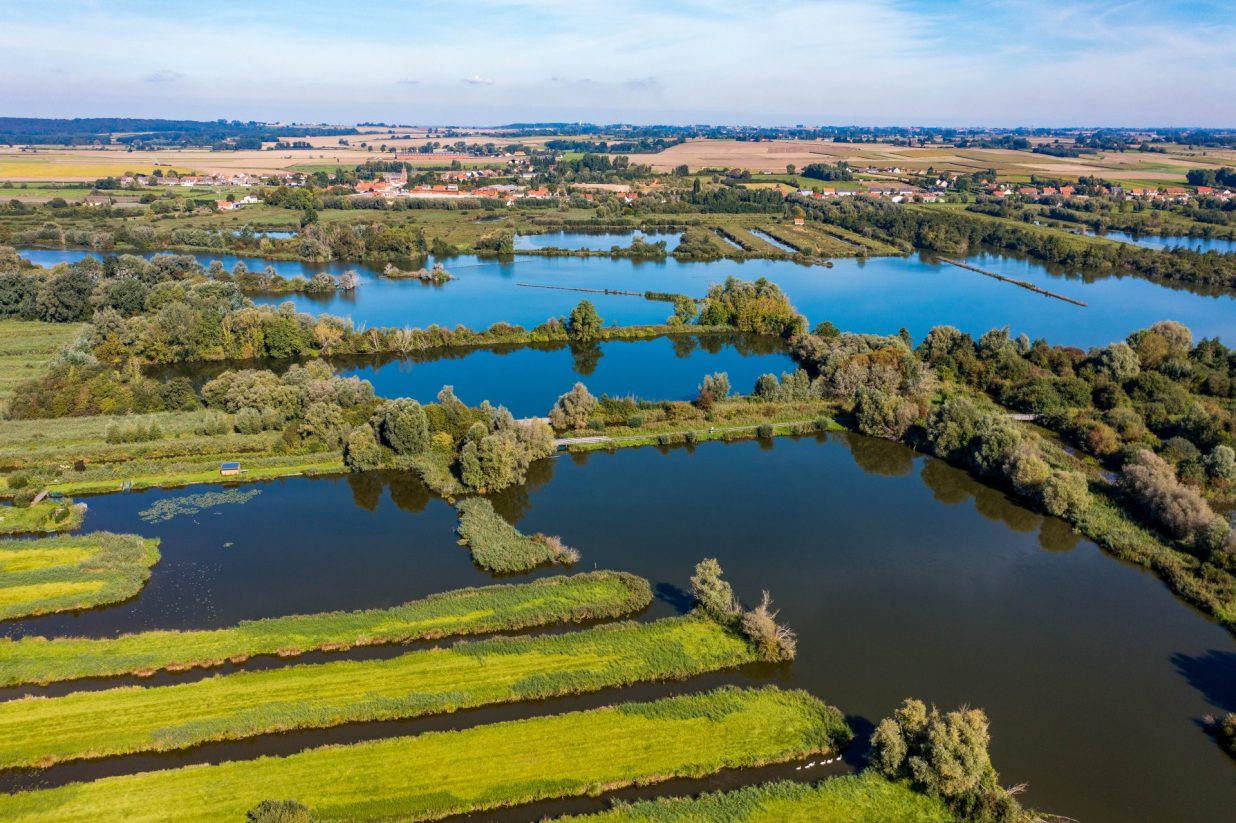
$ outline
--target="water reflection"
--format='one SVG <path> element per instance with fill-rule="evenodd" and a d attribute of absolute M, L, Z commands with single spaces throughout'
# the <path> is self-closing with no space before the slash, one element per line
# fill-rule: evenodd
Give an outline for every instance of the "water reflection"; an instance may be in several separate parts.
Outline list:
<path fill-rule="evenodd" d="M 667 261 L 653 262 L 601 257 L 513 257 L 505 260 L 462 256 L 444 262 L 457 279 L 438 288 L 418 281 L 393 280 L 362 264 L 338 262 L 314 264 L 291 261 L 269 261 L 285 277 L 357 269 L 362 281 L 357 291 L 330 295 L 274 295 L 255 298 L 270 305 L 289 301 L 302 310 L 349 316 L 359 325 L 401 327 L 456 326 L 483 328 L 500 321 L 532 327 L 551 317 L 565 317 L 584 295 L 570 291 L 518 287 L 519 283 L 632 291 L 669 291 L 701 297 L 710 285 L 732 275 L 747 279 L 766 277 L 781 286 L 813 324 L 827 319 L 845 330 L 892 334 L 904 326 L 919 340 L 935 325 L 949 324 L 975 335 L 1007 325 L 1012 332 L 1082 346 L 1103 345 L 1162 319 L 1176 319 L 1191 327 L 1197 337 L 1236 338 L 1236 298 L 1215 289 L 1174 282 L 1157 283 L 1128 275 L 1049 266 L 1005 253 L 984 252 L 967 258 L 974 265 L 1085 301 L 1087 308 L 1067 304 L 944 263 L 928 254 L 895 258 L 837 259 L 829 269 L 776 260 L 721 261 L 710 263 Z M 604 320 L 624 324 L 664 322 L 672 310 L 667 303 L 620 295 L 590 295 Z M 80 258 L 92 252 L 65 250 L 22 250 L 23 255 L 43 265 Z M 218 257 L 229 268 L 241 258 L 204 254 L 195 256 L 205 264 Z M 263 268 L 268 261 L 245 259 L 250 268 Z"/>

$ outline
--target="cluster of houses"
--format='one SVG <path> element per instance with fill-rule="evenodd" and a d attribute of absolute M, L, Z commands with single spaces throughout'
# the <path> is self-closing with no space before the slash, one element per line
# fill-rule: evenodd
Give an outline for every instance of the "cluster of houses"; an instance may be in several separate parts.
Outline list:
<path fill-rule="evenodd" d="M 509 205 L 519 199 L 546 200 L 559 196 L 546 187 L 532 188 L 511 184 L 493 184 L 470 188 L 462 188 L 457 182 L 409 186 L 406 169 L 396 173 L 383 173 L 379 179 L 358 182 L 355 187 L 358 197 L 406 198 L 425 199 L 452 199 L 479 198 L 503 200 Z M 490 170 L 444 172 L 443 179 L 463 181 L 498 176 Z"/>
<path fill-rule="evenodd" d="M 242 186 L 246 187 L 267 184 L 278 184 L 295 186 L 304 185 L 307 176 L 303 173 L 280 171 L 275 171 L 261 176 L 242 172 L 228 174 L 184 175 L 167 174 L 163 176 L 145 175 L 126 175 L 119 178 L 121 186 L 178 186 L 183 187 L 206 186 Z"/>
<path fill-rule="evenodd" d="M 864 184 L 861 188 L 853 189 L 818 188 L 799 189 L 796 193 L 800 196 L 815 199 L 832 199 L 857 196 L 884 198 L 894 203 L 911 202 L 938 202 L 942 196 L 937 192 L 921 190 L 907 184 L 893 184 Z"/>
<path fill-rule="evenodd" d="M 1117 199 L 1185 203 L 1196 197 L 1212 197 L 1226 202 L 1236 196 L 1231 190 L 1198 185 L 1194 191 L 1184 187 L 1170 186 L 1156 188 L 1140 187 L 1127 188 L 1117 185 L 1091 186 L 1090 191 L 1097 195 L 1113 197 Z M 1075 187 L 1070 185 L 1052 186 L 1015 186 L 1008 184 L 988 184 L 984 190 L 987 195 L 1000 199 L 1016 195 L 1033 199 L 1048 197 L 1058 197 L 1065 200 L 1086 200 L 1090 195 L 1077 193 Z"/>

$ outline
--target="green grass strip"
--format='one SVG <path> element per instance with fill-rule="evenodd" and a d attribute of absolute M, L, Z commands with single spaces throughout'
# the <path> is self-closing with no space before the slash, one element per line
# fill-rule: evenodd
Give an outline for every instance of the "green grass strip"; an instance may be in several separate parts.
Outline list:
<path fill-rule="evenodd" d="M 180 822 L 241 820 L 247 811 L 266 799 L 296 799 L 327 820 L 399 819 L 405 821 L 435 820 L 450 815 L 657 782 L 678 777 L 700 777 L 726 768 L 758 766 L 832 751 L 853 736 L 840 712 L 804 692 L 726 687 L 709 693 L 487 725 L 470 729 L 315 749 L 282 758 L 264 758 L 122 776 L 52 789 L 0 796 L 0 818 L 10 823 L 95 823 L 100 820 L 151 821 L 173 818 Z"/>
<path fill-rule="evenodd" d="M 529 628 L 557 623 L 616 618 L 639 611 L 651 602 L 651 589 L 646 579 L 621 572 L 599 571 L 565 577 L 551 577 L 514 585 L 496 585 L 450 591 L 385 609 L 303 615 L 245 621 L 228 628 L 199 631 L 153 631 L 102 639 L 29 637 L 17 640 L 0 639 L 0 686 L 51 682 L 130 673 L 148 674 L 163 668 L 176 670 L 241 661 L 254 655 L 273 654 L 291 656 L 308 651 L 328 650 Z"/>
<path fill-rule="evenodd" d="M 150 569 L 159 559 L 158 540 L 136 536 L 97 532 L 81 536 L 61 536 L 27 540 L 0 542 L 0 619 L 9 619 L 91 607 L 121 601 L 138 593 L 150 577 Z"/>
<path fill-rule="evenodd" d="M 456 504 L 460 520 L 458 530 L 462 542 L 470 547 L 475 562 L 482 568 L 499 573 L 523 572 L 551 562 L 573 563 L 578 559 L 578 554 L 562 546 L 560 541 L 540 535 L 527 536 L 518 531 L 496 512 L 489 500 L 481 497 L 470 497 Z"/>
<path fill-rule="evenodd" d="M 917 792 L 904 783 L 889 781 L 871 770 L 859 774 L 833 778 L 815 785 L 784 781 L 749 787 L 730 792 L 706 794 L 696 798 L 666 798 L 624 805 L 602 813 L 562 818 L 554 823 L 731 823 L 957 823 L 955 819 L 940 800 Z"/>
<path fill-rule="evenodd" d="M 341 661 L 219 676 L 196 682 L 162 687 L 128 687 L 49 698 L 32 697 L 0 703 L 0 768 L 47 766 L 60 761 L 179 749 L 214 740 L 237 739 L 293 729 L 327 727 L 347 722 L 385 720 L 451 712 L 458 709 L 581 693 L 643 681 L 679 679 L 755 661 L 757 652 L 743 636 L 709 619 L 691 616 L 646 623 L 620 623 L 567 634 L 527 638 L 499 638 L 413 652 L 389 660 Z"/>

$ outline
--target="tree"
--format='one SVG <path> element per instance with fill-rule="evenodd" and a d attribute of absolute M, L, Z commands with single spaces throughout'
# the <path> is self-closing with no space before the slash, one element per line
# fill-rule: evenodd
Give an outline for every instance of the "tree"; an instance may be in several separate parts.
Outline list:
<path fill-rule="evenodd" d="M 725 400 L 731 395 L 731 387 L 728 374 L 724 372 L 718 372 L 704 377 L 702 382 L 698 389 L 701 395 L 706 392 L 710 394 L 714 400 Z"/>
<path fill-rule="evenodd" d="M 873 767 L 890 779 L 908 779 L 919 790 L 942 799 L 959 819 L 979 823 L 1011 823 L 1022 818 L 1023 812 L 1011 793 L 1000 786 L 989 753 L 990 733 L 987 717 L 982 710 L 965 708 L 942 715 L 934 706 L 929 710 L 920 700 L 907 699 L 892 717 L 880 721 L 871 739 Z"/>
<path fill-rule="evenodd" d="M 713 558 L 706 558 L 698 563 L 690 580 L 691 592 L 699 608 L 706 614 L 714 619 L 727 624 L 735 621 L 741 613 L 741 609 L 728 582 L 722 579 L 723 572 L 717 560 Z"/>
<path fill-rule="evenodd" d="M 422 406 L 416 401 L 409 398 L 400 398 L 388 402 L 380 412 L 377 430 L 383 443 L 399 454 L 419 454 L 428 447 L 429 439 L 428 419 Z"/>
<path fill-rule="evenodd" d="M 1054 470 L 1043 484 L 1041 491 L 1041 500 L 1046 511 L 1053 516 L 1069 518 L 1075 518 L 1086 511 L 1090 504 L 1090 494 L 1085 476 L 1078 472 Z"/>
<path fill-rule="evenodd" d="M 64 272 L 49 277 L 39 286 L 36 297 L 36 308 L 39 319 L 48 322 L 77 322 L 89 319 L 91 308 L 90 299 L 95 283 L 88 273 L 77 268 L 72 268 Z"/>
<path fill-rule="evenodd" d="M 343 456 L 344 461 L 350 470 L 356 472 L 373 470 L 379 468 L 382 462 L 382 450 L 372 427 L 368 424 L 354 428 L 349 434 L 344 447 Z"/>
<path fill-rule="evenodd" d="M 859 430 L 865 434 L 892 440 L 900 440 L 919 415 L 918 406 L 910 400 L 875 389 L 861 388 L 858 393 L 854 410 Z"/>
<path fill-rule="evenodd" d="M 583 300 L 571 311 L 567 324 L 568 335 L 572 340 L 583 341 L 594 340 L 599 336 L 603 323 L 594 306 L 589 300 Z"/>
<path fill-rule="evenodd" d="M 590 393 L 582 382 L 577 382 L 572 389 L 558 398 L 549 415 L 550 423 L 557 431 L 566 431 L 584 428 L 587 424 L 591 415 L 598 405 L 597 399 Z"/>

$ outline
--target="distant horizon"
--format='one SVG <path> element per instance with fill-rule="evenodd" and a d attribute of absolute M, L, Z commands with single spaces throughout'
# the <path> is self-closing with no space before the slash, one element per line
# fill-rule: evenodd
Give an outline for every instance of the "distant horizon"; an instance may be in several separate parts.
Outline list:
<path fill-rule="evenodd" d="M 91 120 L 95 119 L 177 121 L 205 123 L 222 121 L 247 123 L 252 122 L 275 126 L 283 126 L 410 129 L 463 129 L 566 128 L 574 125 L 600 129 L 628 127 L 641 129 L 662 127 L 675 129 L 712 128 L 763 130 L 894 129 L 934 131 L 951 130 L 966 132 L 979 131 L 1026 132 L 1112 131 L 1172 132 L 1189 131 L 1234 131 L 1236 126 L 1139 124 L 1105 125 L 1092 124 L 1052 125 L 1025 124 L 1013 126 L 1002 126 L 991 124 L 952 124 L 844 122 L 794 123 L 756 122 L 677 122 L 657 121 L 643 122 L 621 121 L 514 121 L 502 123 L 430 122 L 413 122 L 368 118 L 353 121 L 309 120 L 290 120 L 275 118 L 212 116 L 190 117 L 173 117 L 150 115 L 114 114 L 47 116 L 0 112 L 0 122 L 10 119 L 58 121 Z"/>
<path fill-rule="evenodd" d="M 212 120 L 224 109 L 229 119 L 343 123 L 371 120 L 443 123 L 586 122 L 644 124 L 859 123 L 882 127 L 914 122 L 928 128 L 980 122 L 991 128 L 1064 128 L 1073 123 L 1158 123 L 1157 128 L 1231 128 L 1236 126 L 1236 14 L 1221 0 L 1156 3 L 1151 0 L 1077 0 L 1067 6 L 1016 0 L 787 0 L 772 7 L 738 0 L 634 0 L 620 8 L 583 0 L 474 0 L 465 19 L 447 4 L 376 2 L 354 11 L 282 0 L 257 3 L 220 0 L 206 7 L 180 0 L 122 0 L 89 4 L 63 0 L 9 0 L 0 13 L 9 47 L 0 89 L 5 105 L 34 117 L 138 116 Z"/>

